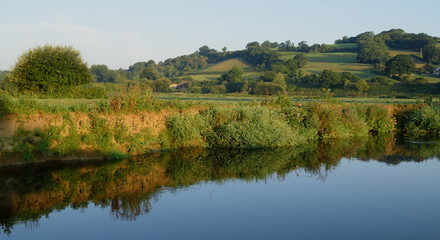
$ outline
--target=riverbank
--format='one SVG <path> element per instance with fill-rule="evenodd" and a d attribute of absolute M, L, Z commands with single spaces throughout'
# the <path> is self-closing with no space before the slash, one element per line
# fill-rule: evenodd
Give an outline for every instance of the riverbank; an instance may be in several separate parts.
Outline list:
<path fill-rule="evenodd" d="M 438 106 L 426 104 L 416 105 L 352 104 L 332 102 L 316 103 L 294 103 L 282 97 L 275 100 L 261 103 L 252 102 L 245 104 L 222 106 L 187 104 L 158 100 L 144 99 L 116 98 L 108 103 L 100 103 L 90 109 L 82 105 L 66 109 L 49 107 L 29 101 L 7 99 L 2 101 L 2 116 L 0 120 L 0 166 L 46 161 L 84 159 L 108 159 L 123 158 L 129 155 L 140 155 L 159 150 L 197 147 L 216 148 L 260 148 L 297 146 L 312 141 L 326 141 L 330 139 L 345 139 L 372 135 L 392 138 L 396 132 L 415 135 L 425 135 L 440 136 L 439 132 L 440 126 Z"/>

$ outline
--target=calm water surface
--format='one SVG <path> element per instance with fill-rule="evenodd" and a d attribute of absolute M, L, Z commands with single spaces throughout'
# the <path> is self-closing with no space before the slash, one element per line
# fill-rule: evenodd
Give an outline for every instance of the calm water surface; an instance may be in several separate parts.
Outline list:
<path fill-rule="evenodd" d="M 435 144 L 413 144 L 400 146 L 384 143 L 373 143 L 366 141 L 315 145 L 299 149 L 280 149 L 245 151 L 235 150 L 208 151 L 195 149 L 159 154 L 109 163 L 85 163 L 60 166 L 29 166 L 24 168 L 0 170 L 0 219 L 3 230 L 0 234 L 0 239 L 440 239 L 440 175 L 439 146 Z"/>

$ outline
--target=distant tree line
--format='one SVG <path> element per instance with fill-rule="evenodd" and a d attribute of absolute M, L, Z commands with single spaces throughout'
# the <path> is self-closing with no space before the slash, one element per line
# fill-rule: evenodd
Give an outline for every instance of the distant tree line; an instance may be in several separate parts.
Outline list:
<path fill-rule="evenodd" d="M 422 51 L 423 55 L 423 59 L 429 63 L 436 64 L 440 64 L 440 50 L 436 45 L 440 39 L 438 37 L 434 37 L 424 33 L 414 34 L 416 33 L 407 33 L 400 29 L 393 29 L 386 31 L 384 31 L 376 35 L 372 32 L 365 32 L 353 37 L 349 37 L 345 36 L 341 39 L 335 41 L 336 44 L 345 43 L 356 43 L 358 47 L 358 62 L 374 64 L 385 66 L 383 65 L 391 58 L 390 56 L 389 49 L 409 50 L 416 51 Z"/>
<path fill-rule="evenodd" d="M 299 54 L 318 52 L 322 53 L 333 52 L 358 52 L 358 62 L 371 64 L 385 76 L 401 79 L 406 75 L 414 72 L 431 73 L 435 70 L 435 65 L 440 64 L 440 49 L 436 45 L 439 39 L 423 33 L 418 34 L 406 33 L 400 29 L 393 29 L 377 34 L 370 32 L 365 32 L 353 37 L 345 36 L 341 39 L 335 41 L 335 45 L 319 44 L 308 45 L 304 40 L 296 45 L 290 40 L 281 43 L 266 41 L 260 43 L 256 41 L 248 43 L 244 50 L 230 51 L 225 47 L 218 51 L 207 46 L 203 46 L 193 53 L 172 58 L 157 63 L 152 60 L 134 63 L 128 69 L 110 70 L 106 65 L 93 65 L 90 69 L 96 81 L 102 82 L 142 81 L 147 83 L 156 91 L 171 91 L 168 86 L 172 83 L 189 82 L 189 91 L 196 92 L 239 92 L 244 90 L 252 92 L 251 88 L 258 85 L 259 89 L 270 88 L 275 84 L 285 90 L 294 83 L 303 81 L 308 82 L 317 80 L 303 74 L 301 69 L 308 61 L 306 54 Z M 217 82 L 196 83 L 191 81 L 191 77 L 184 77 L 208 66 L 232 58 L 240 58 L 262 73 L 258 79 L 245 79 L 238 69 L 234 69 L 222 75 Z M 347 81 L 347 73 L 339 79 L 336 75 L 327 71 L 317 79 L 321 87 L 330 87 L 354 84 L 360 81 L 352 79 Z M 409 56 L 399 55 L 391 58 L 390 48 L 395 49 L 422 51 L 424 61 L 429 63 L 422 68 L 416 70 L 414 60 L 416 56 Z M 279 52 L 298 52 L 293 59 L 284 60 Z"/>

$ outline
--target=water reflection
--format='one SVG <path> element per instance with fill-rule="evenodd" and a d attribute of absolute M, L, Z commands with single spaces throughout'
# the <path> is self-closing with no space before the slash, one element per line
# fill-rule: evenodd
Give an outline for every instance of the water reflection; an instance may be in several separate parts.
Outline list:
<path fill-rule="evenodd" d="M 74 209 L 85 209 L 91 204 L 111 209 L 111 214 L 115 219 L 135 220 L 137 216 L 149 213 L 155 202 L 159 200 L 162 191 L 175 191 L 203 181 L 213 181 L 220 182 L 232 179 L 238 179 L 246 181 L 265 180 L 273 175 L 282 178 L 293 171 L 301 171 L 325 181 L 329 172 L 338 165 L 342 158 L 354 158 L 365 161 L 374 160 L 394 165 L 404 161 L 420 162 L 432 157 L 438 157 L 440 153 L 439 144 L 404 143 L 397 144 L 391 139 L 367 138 L 369 139 L 352 139 L 348 141 L 333 141 L 326 143 L 312 143 L 302 147 L 290 148 L 248 150 L 232 149 L 188 149 L 170 152 L 161 152 L 116 162 L 92 162 L 63 165 L 32 165 L 20 168 L 0 168 L 0 225 L 5 233 L 10 233 L 16 224 L 25 223 L 30 229 L 38 227 L 38 220 L 52 212 L 70 207 Z"/>

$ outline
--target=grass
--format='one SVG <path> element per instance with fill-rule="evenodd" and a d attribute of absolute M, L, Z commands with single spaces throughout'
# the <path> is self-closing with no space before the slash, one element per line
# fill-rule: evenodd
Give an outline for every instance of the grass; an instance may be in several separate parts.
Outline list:
<path fill-rule="evenodd" d="M 107 99 L 35 99 L 35 101 L 42 104 L 53 105 L 61 105 L 65 107 L 71 107 L 77 105 L 83 104 L 92 107 L 96 106 L 100 103 L 105 103 L 110 101 Z"/>
<path fill-rule="evenodd" d="M 392 49 L 394 50 L 390 50 L 390 55 L 393 57 L 399 55 L 399 54 L 404 55 L 414 55 L 420 58 L 422 58 L 422 53 L 421 55 L 420 51 L 407 50 L 400 50 Z"/>
<path fill-rule="evenodd" d="M 252 78 L 252 79 L 260 77 L 260 73 L 254 70 L 251 65 L 246 63 L 240 58 L 234 58 L 219 63 L 208 66 L 208 67 L 194 73 L 187 75 L 191 77 L 194 81 L 214 81 L 218 79 L 222 74 L 227 72 L 235 66 L 241 68 L 244 72 L 244 77 L 247 78 Z"/>
<path fill-rule="evenodd" d="M 391 57 L 394 57 L 398 55 L 410 55 L 416 64 L 416 67 L 419 68 L 423 67 L 425 64 L 426 63 L 422 60 L 423 58 L 423 57 L 420 51 L 406 50 L 390 50 L 390 53 Z"/>
<path fill-rule="evenodd" d="M 197 73 L 211 73 L 226 72 L 230 70 L 231 68 L 236 67 L 243 69 L 243 71 L 253 71 L 253 70 L 252 66 L 246 63 L 240 58 L 234 58 L 215 64 L 203 69 Z"/>
<path fill-rule="evenodd" d="M 201 104 L 229 105 L 246 104 L 252 104 L 256 102 L 260 102 L 273 100 L 277 98 L 276 96 L 258 96 L 243 94 L 184 94 L 180 93 L 176 94 L 172 93 L 154 93 L 153 96 L 160 99 L 177 99 L 181 101 L 192 101 Z M 348 103 L 370 103 L 393 104 L 404 104 L 420 102 L 424 99 L 420 98 L 421 99 L 389 98 L 367 97 L 361 98 L 339 97 L 337 98 L 333 98 L 334 101 Z M 301 96 L 290 95 L 289 97 L 292 101 L 300 103 L 313 102 L 322 102 L 327 101 L 326 99 L 308 98 Z"/>
<path fill-rule="evenodd" d="M 354 74 L 364 79 L 372 77 L 377 76 L 372 70 L 374 70 L 372 65 L 357 62 L 357 53 L 347 52 L 338 52 L 334 53 L 306 53 L 309 60 L 308 64 L 302 69 L 306 75 L 313 74 L 320 74 L 324 70 L 329 69 L 338 72 L 349 72 Z M 281 52 L 283 59 L 289 59 L 294 57 L 298 52 Z"/>

